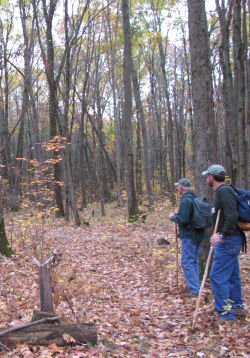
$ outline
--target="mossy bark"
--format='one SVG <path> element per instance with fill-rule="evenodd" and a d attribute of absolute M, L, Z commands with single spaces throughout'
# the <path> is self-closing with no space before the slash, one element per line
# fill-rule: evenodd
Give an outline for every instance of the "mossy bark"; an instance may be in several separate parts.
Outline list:
<path fill-rule="evenodd" d="M 8 257 L 10 257 L 12 253 L 12 251 L 9 246 L 9 242 L 8 242 L 5 230 L 4 217 L 3 217 L 1 218 L 0 219 L 0 253 L 5 256 Z"/>

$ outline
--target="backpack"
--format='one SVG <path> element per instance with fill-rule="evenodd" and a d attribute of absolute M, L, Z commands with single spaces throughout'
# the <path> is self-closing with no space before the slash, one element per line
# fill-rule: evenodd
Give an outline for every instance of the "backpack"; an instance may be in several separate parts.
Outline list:
<path fill-rule="evenodd" d="M 204 229 L 212 225 L 212 211 L 211 206 L 209 202 L 205 197 L 201 197 L 195 196 L 193 202 L 193 209 L 192 224 L 195 229 Z"/>
<path fill-rule="evenodd" d="M 246 231 L 250 231 L 250 224 L 249 226 L 250 220 L 250 191 L 244 189 L 236 188 L 232 186 L 233 190 L 237 193 L 238 207 L 239 220 L 238 225 L 242 230 Z"/>

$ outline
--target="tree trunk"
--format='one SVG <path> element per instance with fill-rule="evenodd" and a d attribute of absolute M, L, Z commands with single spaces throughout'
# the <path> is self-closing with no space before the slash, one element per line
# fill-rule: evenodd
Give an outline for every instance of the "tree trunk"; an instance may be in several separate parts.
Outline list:
<path fill-rule="evenodd" d="M 34 97 L 32 67 L 32 57 L 34 49 L 35 24 L 33 20 L 31 29 L 27 30 L 27 26 L 29 29 L 29 20 L 28 13 L 30 16 L 32 4 L 28 4 L 19 0 L 19 10 L 22 26 L 22 30 L 24 42 L 24 82 L 22 108 L 23 119 L 21 120 L 16 154 L 17 158 L 24 158 L 24 139 L 25 141 L 24 133 L 25 123 L 30 119 L 31 131 L 31 138 L 32 140 L 31 145 L 33 149 L 33 158 L 39 162 L 42 166 L 43 157 L 43 153 L 38 125 L 38 113 Z M 43 181 L 42 174 L 39 167 L 36 174 L 38 178 L 36 185 L 39 201 L 43 200 L 42 196 L 41 183 Z M 16 178 L 17 186 L 16 190 L 20 191 L 20 183 L 22 172 L 23 161 L 17 160 L 16 165 L 18 169 Z M 31 111 L 27 114 L 27 110 L 29 103 L 31 107 Z"/>
<path fill-rule="evenodd" d="M 5 256 L 8 257 L 10 257 L 12 252 L 11 251 L 7 238 L 5 228 L 4 218 L 3 207 L 2 184 L 2 180 L 0 177 L 0 253 Z"/>
<path fill-rule="evenodd" d="M 71 58 L 71 50 L 68 30 L 68 23 L 69 19 L 68 10 L 68 1 L 66 0 L 64 4 L 65 35 L 65 71 L 64 94 L 64 111 L 62 123 L 61 128 L 63 137 L 67 138 L 68 142 L 71 143 L 71 140 L 69 128 L 69 122 L 68 118 L 69 114 L 70 92 L 70 88 L 72 79 Z M 73 179 L 72 175 L 71 158 L 71 145 L 66 144 L 63 152 L 64 154 L 63 158 L 64 162 L 65 174 L 65 184 L 66 202 L 70 207 L 73 213 L 75 223 L 78 227 L 81 224 L 76 201 Z M 69 217 L 68 211 L 69 209 L 65 204 L 65 213 L 67 209 L 67 216 Z"/>
<path fill-rule="evenodd" d="M 150 71 L 150 84 L 152 99 L 153 100 L 154 112 L 156 120 L 157 132 L 158 139 L 157 144 L 159 147 L 159 152 L 160 162 L 159 164 L 161 169 L 160 170 L 161 175 L 160 179 L 161 187 L 161 193 L 165 192 L 166 188 L 170 193 L 171 189 L 170 183 L 168 178 L 167 161 L 166 154 L 163 141 L 162 126 L 161 116 L 159 112 L 156 95 L 155 86 L 155 76 L 154 72 L 155 70 L 153 67 Z"/>
<path fill-rule="evenodd" d="M 247 153 L 250 153 L 250 53 L 248 50 L 248 42 L 250 30 L 250 1 L 248 1 L 248 17 L 245 3 L 244 6 L 243 28 L 244 33 L 243 37 L 245 53 L 245 57 L 246 79 L 246 84 L 247 90 L 246 97 L 247 95 L 246 116 L 246 131 L 247 149 L 246 147 Z M 247 187 L 249 191 L 250 189 L 250 157 L 248 154 L 248 164 L 247 183 Z M 248 25 L 247 22 L 247 17 L 248 19 Z"/>
<path fill-rule="evenodd" d="M 144 166 L 145 180 L 148 198 L 149 206 L 152 206 L 154 203 L 152 188 L 151 183 L 151 177 L 150 168 L 149 153 L 148 142 L 146 126 L 145 118 L 142 103 L 140 92 L 138 79 L 136 71 L 133 62 L 132 82 L 133 80 L 134 95 L 136 104 L 137 116 L 140 122 L 142 134 L 144 152 L 143 150 L 144 160 Z"/>
<path fill-rule="evenodd" d="M 185 36 L 184 29 L 182 29 L 183 34 L 183 38 L 184 56 L 186 69 L 187 77 L 187 90 L 188 96 L 187 101 L 187 105 L 190 123 L 191 135 L 191 147 L 192 155 L 191 168 L 193 172 L 194 170 L 194 128 L 193 117 L 192 98 L 192 94 L 190 70 L 190 66 L 189 55 L 187 49 L 187 45 Z"/>
<path fill-rule="evenodd" d="M 115 149 L 116 147 L 115 154 L 116 171 L 117 183 L 117 202 L 119 207 L 121 204 L 121 158 L 120 137 L 120 126 L 118 113 L 117 98 L 116 82 L 115 73 L 115 58 L 117 43 L 117 38 L 118 30 L 117 32 L 118 22 L 118 15 L 117 13 L 114 32 L 114 40 L 112 37 L 112 33 L 110 11 L 110 3 L 108 6 L 108 40 L 110 48 L 110 54 L 107 59 L 108 63 L 110 58 L 111 82 L 112 91 L 113 99 L 114 122 L 115 130 Z"/>
<path fill-rule="evenodd" d="M 221 36 L 221 43 L 219 47 L 219 53 L 220 63 L 222 70 L 223 78 L 222 89 L 222 93 L 223 103 L 225 115 L 225 136 L 229 138 L 230 148 L 229 148 L 231 155 L 230 161 L 231 163 L 230 167 L 227 167 L 229 176 L 232 178 L 232 182 L 234 183 L 238 182 L 238 178 L 239 174 L 238 169 L 239 156 L 238 143 L 238 131 L 237 116 L 235 112 L 235 98 L 233 88 L 233 77 L 231 68 L 230 57 L 230 29 L 232 13 L 232 1 L 230 1 L 230 5 L 227 12 L 223 2 L 221 7 L 219 3 L 220 1 L 216 0 L 216 6 L 219 17 Z"/>
<path fill-rule="evenodd" d="M 241 21 L 241 5 L 246 1 L 238 0 L 233 0 L 233 55 L 234 89 L 233 93 L 235 100 L 235 114 L 238 126 L 238 140 L 239 160 L 238 167 L 239 175 L 237 184 L 240 186 L 246 187 L 247 177 L 247 167 L 249 152 L 247 157 L 247 147 L 245 129 L 246 129 L 245 118 L 245 79 L 244 58 L 244 54 L 242 38 Z"/>
<path fill-rule="evenodd" d="M 164 90 L 166 99 L 167 111 L 168 115 L 167 119 L 168 127 L 168 150 L 169 154 L 170 174 L 170 195 L 172 203 L 175 204 L 176 200 L 175 196 L 175 192 L 174 183 L 175 183 L 174 176 L 175 172 L 174 153 L 174 144 L 173 140 L 174 136 L 173 131 L 173 121 L 171 105 L 170 100 L 169 87 L 166 72 L 165 55 L 161 38 L 158 38 L 158 45 L 160 54 L 161 68 L 163 76 L 164 86 Z"/>
<path fill-rule="evenodd" d="M 136 176 L 136 190 L 138 195 L 142 196 L 143 192 L 142 187 L 143 186 L 142 181 L 142 155 L 141 136 L 141 125 L 138 117 L 138 113 L 137 113 L 136 132 L 136 170 L 135 168 Z"/>
<path fill-rule="evenodd" d="M 123 113 L 124 129 L 125 151 L 126 184 L 127 194 L 128 212 L 128 216 L 129 220 L 134 220 L 138 212 L 138 205 L 136 195 L 134 172 L 134 163 L 133 140 L 132 115 L 132 88 L 131 84 L 132 72 L 132 52 L 131 33 L 129 17 L 129 0 L 122 0 L 122 15 L 123 25 L 124 43 L 123 66 L 123 78 L 124 94 Z"/>
<path fill-rule="evenodd" d="M 73 181 L 71 164 L 70 157 L 70 149 L 66 147 L 64 151 L 64 155 L 65 173 L 67 186 L 70 206 L 72 210 L 76 226 L 80 226 L 82 224 L 81 223 L 78 210 L 77 205 L 75 194 Z"/>
<path fill-rule="evenodd" d="M 183 61 L 181 61 L 180 71 L 181 79 L 178 78 L 177 70 L 178 66 L 177 48 L 175 46 L 175 57 L 174 74 L 174 78 L 176 85 L 173 86 L 173 97 L 174 101 L 173 108 L 173 116 L 175 124 L 175 137 L 177 145 L 175 146 L 175 150 L 176 154 L 175 155 L 176 159 L 175 164 L 176 168 L 175 172 L 177 174 L 175 178 L 177 182 L 181 177 L 185 177 L 185 151 L 186 135 L 186 131 L 184 117 L 184 102 L 185 104 L 184 96 L 185 90 L 184 92 L 185 87 L 184 74 L 185 70 Z M 179 82 L 181 85 L 177 85 Z"/>
<path fill-rule="evenodd" d="M 196 0 L 188 0 L 188 13 L 189 35 L 191 58 L 192 92 L 193 105 L 194 111 L 194 170 L 195 186 L 196 190 L 199 195 L 204 194 L 207 198 L 211 199 L 211 191 L 202 179 L 201 172 L 211 164 L 218 162 L 217 139 L 214 114 L 212 79 L 212 71 L 210 61 L 210 56 L 206 16 L 205 11 L 205 6 L 204 1 Z M 205 266 L 206 260 L 209 250 L 209 240 L 205 240 L 204 242 L 200 260 L 201 267 L 203 272 Z"/>
<path fill-rule="evenodd" d="M 81 194 L 82 208 L 83 208 L 87 207 L 86 190 L 86 173 L 85 169 L 84 150 L 84 117 L 85 111 L 82 105 L 82 111 L 80 117 L 81 115 L 80 122 L 80 134 L 79 132 L 80 140 L 80 147 L 79 158 L 80 164 L 79 162 L 80 167 L 80 171 L 81 181 L 80 179 L 81 187 Z"/>
<path fill-rule="evenodd" d="M 104 144 L 103 127 L 103 117 L 102 119 L 103 114 L 101 108 L 101 99 L 99 85 L 99 80 L 97 86 L 96 90 L 97 100 L 96 98 L 97 104 L 97 127 L 99 143 L 98 144 L 98 155 L 97 166 L 98 176 L 101 182 L 101 194 L 103 202 L 108 202 L 110 195 L 107 185 L 107 178 L 103 148 Z"/>
<path fill-rule="evenodd" d="M 192 92 L 194 115 L 194 150 L 195 168 L 194 172 L 195 176 L 195 185 L 196 189 L 199 194 L 208 193 L 207 187 L 201 179 L 201 173 L 209 164 L 218 162 L 217 139 L 214 112 L 212 78 L 212 71 L 210 61 L 210 55 L 205 7 L 204 2 L 199 0 L 188 0 L 188 12 L 189 34 L 191 58 Z"/>
<path fill-rule="evenodd" d="M 50 138 L 53 140 L 57 135 L 57 124 L 59 124 L 58 111 L 57 91 L 58 83 L 55 78 L 54 53 L 54 47 L 52 31 L 52 27 L 53 19 L 56 7 L 58 0 L 50 3 L 49 9 L 47 9 L 47 5 L 45 0 L 42 0 L 43 14 L 46 20 L 46 52 L 40 35 L 40 25 L 38 12 L 37 5 L 37 0 L 32 0 L 39 42 L 44 64 L 45 68 L 45 71 L 49 88 L 49 108 L 50 130 Z M 64 217 L 64 211 L 61 187 L 59 183 L 61 180 L 61 175 L 59 161 L 57 160 L 58 156 L 57 151 L 52 151 L 52 156 L 55 160 L 54 169 L 54 179 L 53 181 L 56 205 L 57 208 L 56 213 L 56 217 Z"/>
<path fill-rule="evenodd" d="M 1 92 L 0 115 L 0 146 L 1 148 L 5 142 L 5 144 L 1 152 L 1 175 L 4 179 L 8 180 L 12 180 L 10 171 L 11 165 L 10 149 L 9 144 L 6 140 L 9 134 L 9 106 L 10 84 L 9 79 L 8 56 L 9 58 L 8 49 L 8 44 L 13 24 L 13 13 L 8 21 L 4 26 L 0 17 L 0 44 L 1 66 Z M 6 26 L 4 31 L 2 27 Z M 2 79 L 4 83 L 2 87 Z"/>

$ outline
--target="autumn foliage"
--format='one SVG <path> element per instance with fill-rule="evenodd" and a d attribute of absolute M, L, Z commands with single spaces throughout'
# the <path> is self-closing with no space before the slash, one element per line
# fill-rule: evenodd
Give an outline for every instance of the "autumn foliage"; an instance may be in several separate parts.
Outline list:
<path fill-rule="evenodd" d="M 0 327 L 13 326 L 30 321 L 34 309 L 39 309 L 39 291 L 37 270 L 31 258 L 45 259 L 55 250 L 62 256 L 53 269 L 53 292 L 56 314 L 73 323 L 86 322 L 94 322 L 98 333 L 98 343 L 94 348 L 88 345 L 76 346 L 70 339 L 67 349 L 53 344 L 47 347 L 35 347 L 23 345 L 12 347 L 10 352 L 2 350 L 1 357 L 95 357 L 237 357 L 249 357 L 248 344 L 249 340 L 248 319 L 236 321 L 232 324 L 214 324 L 215 316 L 210 314 L 213 309 L 213 298 L 209 282 L 206 285 L 199 312 L 196 331 L 192 332 L 191 327 L 196 299 L 183 297 L 183 293 L 187 290 L 180 268 L 177 290 L 175 231 L 173 224 L 167 220 L 168 202 L 161 202 L 154 209 L 147 212 L 146 222 L 127 223 L 125 208 L 117 208 L 114 204 L 107 206 L 107 217 L 102 217 L 93 203 L 95 215 L 91 216 L 90 207 L 82 214 L 90 220 L 90 226 L 76 227 L 72 225 L 65 226 L 63 219 L 47 219 L 36 217 L 27 209 L 7 219 L 6 229 L 15 253 L 10 259 L 0 257 L 1 276 L 0 297 Z M 243 292 L 243 296 L 247 305 L 249 284 L 247 256 L 243 253 L 240 257 Z M 159 238 L 166 238 L 171 245 L 159 245 Z"/>

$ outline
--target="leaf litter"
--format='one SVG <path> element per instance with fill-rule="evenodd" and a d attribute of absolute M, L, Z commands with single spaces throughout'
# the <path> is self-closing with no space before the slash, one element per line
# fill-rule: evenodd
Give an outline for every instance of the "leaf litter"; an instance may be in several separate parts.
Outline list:
<path fill-rule="evenodd" d="M 96 216 L 90 220 L 90 228 L 84 225 L 78 228 L 71 225 L 66 225 L 62 219 L 53 220 L 36 229 L 42 236 L 32 234 L 32 227 L 24 232 L 20 226 L 21 220 L 17 220 L 16 225 L 10 224 L 13 231 L 13 247 L 15 254 L 9 259 L 0 257 L 1 275 L 0 298 L 0 321 L 1 327 L 13 326 L 30 321 L 34 309 L 40 309 L 38 277 L 36 268 L 32 261 L 34 255 L 39 260 L 45 260 L 55 250 L 61 254 L 60 262 L 54 269 L 52 274 L 54 303 L 56 314 L 71 322 L 91 322 L 95 324 L 98 334 L 98 343 L 94 348 L 87 345 L 75 346 L 71 339 L 68 347 L 60 347 L 53 345 L 46 347 L 35 347 L 24 345 L 18 345 L 9 352 L 4 350 L 0 352 L 1 357 L 115 357 L 143 357 L 147 358 L 162 357 L 249 357 L 249 319 L 238 321 L 229 325 L 213 325 L 214 317 L 210 315 L 213 308 L 213 298 L 210 285 L 206 284 L 200 308 L 195 331 L 191 329 L 196 299 L 182 296 L 187 290 L 180 266 L 177 286 L 175 228 L 167 218 L 168 210 L 166 203 L 158 203 L 158 207 L 147 212 L 147 221 L 139 223 L 126 223 L 126 208 L 118 208 L 113 204 L 108 207 L 106 217 Z M 240 257 L 243 293 L 246 305 L 249 305 L 247 293 L 249 289 L 249 263 L 246 253 Z M 170 244 L 166 245 L 159 245 L 159 238 L 165 238 Z"/>

